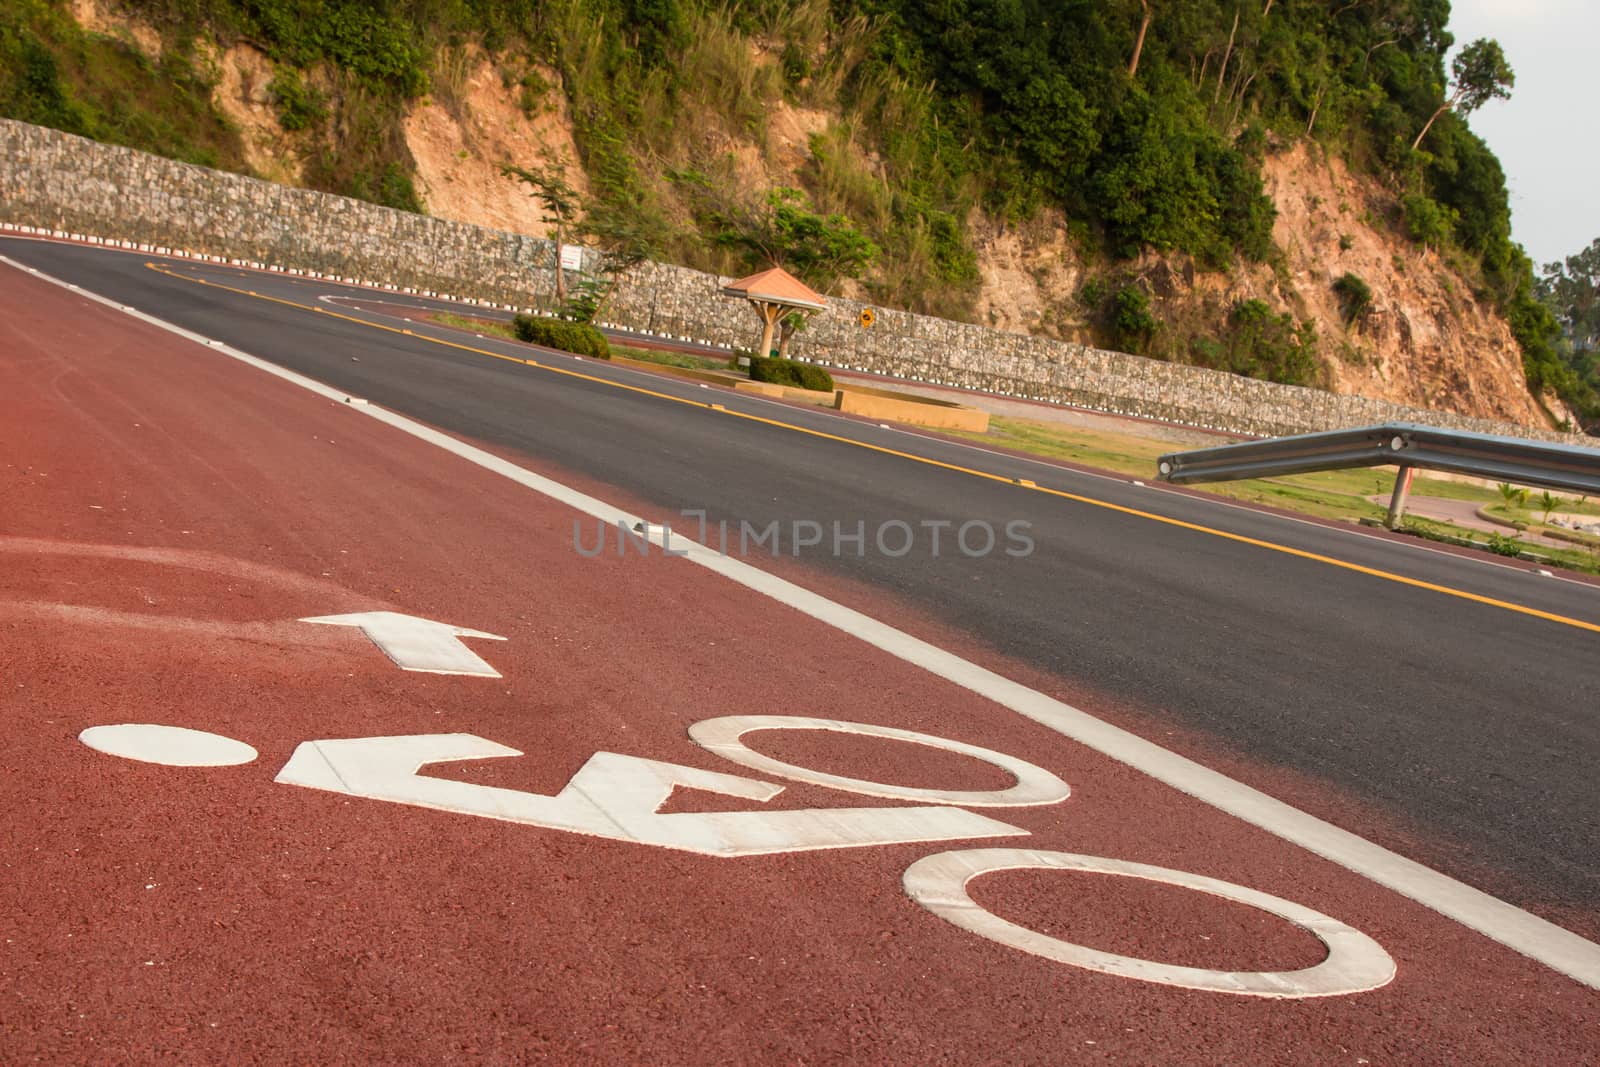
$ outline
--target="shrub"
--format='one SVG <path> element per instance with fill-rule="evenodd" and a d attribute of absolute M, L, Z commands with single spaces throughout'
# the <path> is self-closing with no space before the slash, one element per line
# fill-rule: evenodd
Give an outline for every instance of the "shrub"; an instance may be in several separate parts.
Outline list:
<path fill-rule="evenodd" d="M 607 279 L 590 276 L 582 276 L 571 285 L 566 303 L 561 308 L 559 313 L 580 324 L 592 324 L 606 298 L 610 283 Z"/>
<path fill-rule="evenodd" d="M 820 366 L 782 358 L 752 356 L 750 363 L 750 376 L 752 380 L 821 391 L 833 391 L 835 387 L 830 374 Z"/>
<path fill-rule="evenodd" d="M 809 390 L 829 392 L 835 391 L 835 385 L 830 373 L 822 367 L 810 364 L 799 364 L 799 377 L 801 387 Z"/>
<path fill-rule="evenodd" d="M 1090 279 L 1083 284 L 1078 293 L 1078 299 L 1081 307 L 1091 313 L 1097 312 L 1106 296 L 1106 285 L 1103 279 L 1097 277 Z"/>
<path fill-rule="evenodd" d="M 1449 241 L 1458 214 L 1421 193 L 1405 196 L 1403 203 L 1404 226 L 1407 234 L 1412 240 L 1429 247 L 1440 249 Z"/>
<path fill-rule="evenodd" d="M 1365 281 L 1352 272 L 1347 272 L 1334 282 L 1333 288 L 1340 300 L 1342 315 L 1347 325 L 1364 320 L 1372 306 L 1373 296 L 1371 289 Z"/>
<path fill-rule="evenodd" d="M 1114 301 L 1115 307 L 1113 321 L 1117 343 L 1127 351 L 1143 353 L 1160 325 L 1152 314 L 1149 297 L 1143 290 L 1135 286 L 1125 286 L 1116 293 Z"/>
<path fill-rule="evenodd" d="M 1230 313 L 1228 333 L 1221 341 L 1202 338 L 1190 343 L 1190 356 L 1197 364 L 1283 384 L 1314 385 L 1318 374 L 1317 341 L 1314 323 L 1307 321 L 1298 323 L 1288 314 L 1275 314 L 1266 302 L 1251 299 L 1238 303 Z"/>
<path fill-rule="evenodd" d="M 781 56 L 781 68 L 786 82 L 791 86 L 797 86 L 813 74 L 813 68 L 804 48 L 795 41 L 791 40 L 785 43 Z"/>
<path fill-rule="evenodd" d="M 328 116 L 325 97 L 319 90 L 305 86 L 298 70 L 291 67 L 277 67 L 274 78 L 268 85 L 268 90 L 278 108 L 280 125 L 286 130 L 299 131 L 319 126 Z"/>
<path fill-rule="evenodd" d="M 602 359 L 610 359 L 609 345 L 604 335 L 593 326 L 524 314 L 520 314 L 514 319 L 513 328 L 516 336 L 519 340 L 576 354 Z"/>
<path fill-rule="evenodd" d="M 1513 536 L 1507 536 L 1491 532 L 1487 547 L 1490 552 L 1499 555 L 1513 557 L 1519 556 L 1524 549 L 1523 543 Z"/>
<path fill-rule="evenodd" d="M 1528 500 L 1529 492 L 1527 488 L 1518 487 L 1507 483 L 1498 483 L 1497 487 L 1508 510 L 1526 506 Z"/>

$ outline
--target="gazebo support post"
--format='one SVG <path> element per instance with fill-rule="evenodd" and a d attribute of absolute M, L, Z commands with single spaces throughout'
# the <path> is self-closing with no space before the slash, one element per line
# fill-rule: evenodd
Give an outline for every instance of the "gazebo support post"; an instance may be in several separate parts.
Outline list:
<path fill-rule="evenodd" d="M 765 302 L 752 302 L 763 322 L 763 331 L 761 343 L 757 355 L 764 358 L 770 355 L 772 348 L 772 343 L 777 321 L 783 309 L 781 305 Z"/>

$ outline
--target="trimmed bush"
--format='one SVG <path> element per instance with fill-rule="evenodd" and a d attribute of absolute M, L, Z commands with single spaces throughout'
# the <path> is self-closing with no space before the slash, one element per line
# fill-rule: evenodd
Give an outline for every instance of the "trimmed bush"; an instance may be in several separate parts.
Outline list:
<path fill-rule="evenodd" d="M 593 326 L 519 313 L 513 323 L 514 333 L 519 340 L 576 354 L 602 359 L 610 359 L 609 345 L 604 335 Z"/>
<path fill-rule="evenodd" d="M 825 369 L 819 366 L 808 364 L 799 364 L 801 387 L 809 390 L 829 392 L 835 392 L 835 385 L 830 373 Z"/>
<path fill-rule="evenodd" d="M 830 374 L 820 366 L 787 359 L 753 356 L 750 365 L 750 376 L 752 380 L 796 387 L 811 390 L 832 392 L 835 387 Z"/>

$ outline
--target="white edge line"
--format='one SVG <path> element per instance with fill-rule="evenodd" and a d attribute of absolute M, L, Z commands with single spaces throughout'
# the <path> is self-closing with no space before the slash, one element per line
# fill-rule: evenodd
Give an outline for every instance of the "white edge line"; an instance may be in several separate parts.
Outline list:
<path fill-rule="evenodd" d="M 992 701 L 1203 802 L 1363 876 L 1590 987 L 1600 989 L 1600 946 L 1559 926 L 1306 813 L 1180 755 L 788 581 L 676 535 L 671 544 L 690 561 Z M 212 344 L 205 337 L 140 311 L 124 311 L 121 304 L 37 271 L 35 276 L 232 358 L 390 426 L 607 524 L 624 521 L 632 525 L 646 520 L 393 412 L 374 406 L 343 405 L 344 392 L 231 347 Z M 662 545 L 658 526 L 646 527 L 652 543 Z M 0 262 L 25 271 L 24 265 L 0 255 Z"/>

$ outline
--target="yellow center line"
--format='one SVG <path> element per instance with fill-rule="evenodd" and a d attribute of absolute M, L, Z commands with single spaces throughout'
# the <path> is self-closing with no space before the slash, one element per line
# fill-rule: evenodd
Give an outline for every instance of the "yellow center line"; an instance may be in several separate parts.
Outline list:
<path fill-rule="evenodd" d="M 742 411 L 731 410 L 719 404 L 698 401 L 581 372 L 376 323 L 316 306 L 267 295 L 173 272 L 154 261 L 145 266 L 173 278 L 344 320 L 355 324 L 400 335 L 629 392 L 715 412 L 732 417 L 976 477 L 1150 521 L 1327 565 L 1332 567 L 1600 634 L 1599 624 L 1343 560 L 1307 550 L 1223 530 L 1063 490 L 1039 486 L 1025 479 L 1005 476 Z"/>

